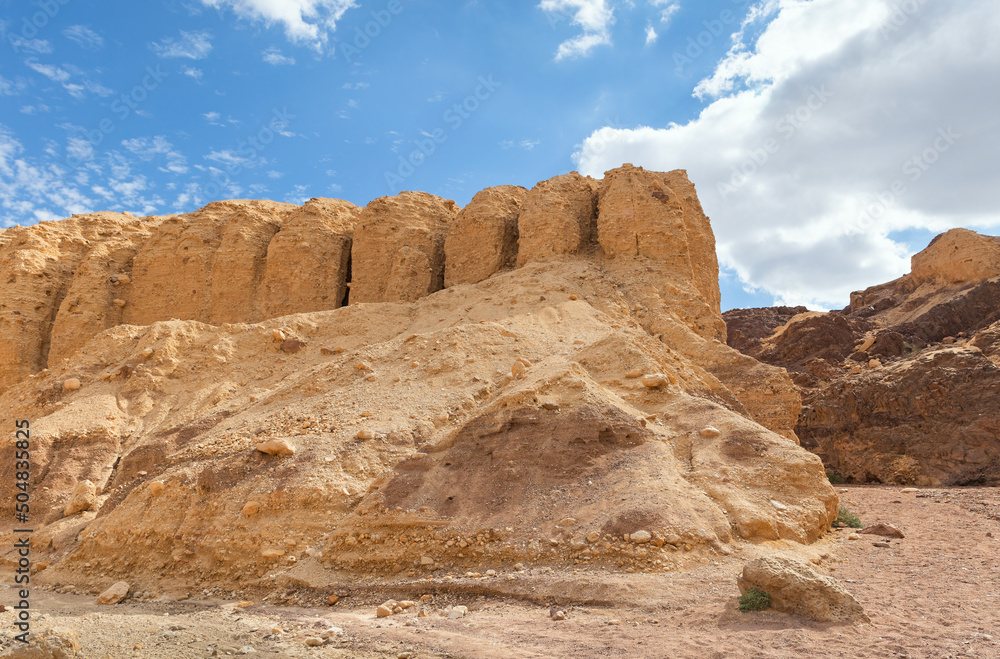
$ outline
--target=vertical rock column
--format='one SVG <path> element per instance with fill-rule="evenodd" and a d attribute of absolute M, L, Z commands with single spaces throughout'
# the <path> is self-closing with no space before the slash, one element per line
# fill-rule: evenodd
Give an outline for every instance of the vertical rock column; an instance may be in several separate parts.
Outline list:
<path fill-rule="evenodd" d="M 559 256 L 579 253 L 591 240 L 596 207 L 595 181 L 576 172 L 572 172 L 537 183 L 527 195 L 518 219 L 519 232 L 517 266 L 521 266 L 532 261 L 540 261 Z"/>
<path fill-rule="evenodd" d="M 470 202 L 458 215 L 445 240 L 446 263 L 445 268 L 445 287 L 466 283 L 476 283 L 486 279 L 506 267 L 512 267 L 517 259 L 518 217 L 528 192 L 524 187 L 507 185 L 487 188 L 477 193 Z"/>
<path fill-rule="evenodd" d="M 420 192 L 404 192 L 392 197 L 384 197 L 371 201 L 358 217 L 352 249 L 352 270 L 351 303 L 413 301 L 443 288 L 445 267 L 445 241 L 449 228 L 460 210 L 453 201 Z"/>
<path fill-rule="evenodd" d="M 267 262 L 260 293 L 257 320 L 291 314 L 339 308 L 345 296 L 354 230 L 354 223 L 361 209 L 347 201 L 332 199 L 312 199 L 287 217 L 267 249 Z"/>

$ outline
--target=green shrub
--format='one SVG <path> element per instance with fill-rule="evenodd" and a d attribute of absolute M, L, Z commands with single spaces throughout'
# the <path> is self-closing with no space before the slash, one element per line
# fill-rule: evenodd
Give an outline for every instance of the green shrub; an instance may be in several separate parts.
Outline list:
<path fill-rule="evenodd" d="M 742 594 L 739 600 L 739 609 L 744 612 L 749 611 L 762 611 L 770 608 L 771 596 L 767 593 L 756 588 L 751 588 Z"/>
<path fill-rule="evenodd" d="M 839 506 L 837 521 L 841 525 L 845 525 L 851 528 L 862 528 L 863 525 L 859 517 L 854 514 L 845 506 Z"/>
<path fill-rule="evenodd" d="M 835 471 L 831 470 L 827 470 L 826 473 L 829 481 L 832 485 L 836 485 L 845 484 L 847 481 L 842 475 Z"/>

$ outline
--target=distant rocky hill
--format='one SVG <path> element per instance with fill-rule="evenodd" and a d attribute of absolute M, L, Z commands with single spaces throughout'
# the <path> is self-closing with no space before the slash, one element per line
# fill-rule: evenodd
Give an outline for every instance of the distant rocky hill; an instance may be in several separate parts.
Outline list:
<path fill-rule="evenodd" d="M 801 448 L 793 431 L 800 407 L 799 393 L 785 372 L 726 346 L 712 229 L 683 170 L 660 174 L 624 165 L 597 181 L 571 172 L 526 189 L 507 185 L 482 191 L 466 206 L 416 191 L 378 199 L 362 209 L 340 200 L 314 199 L 301 206 L 258 201 L 223 201 L 186 215 L 151 217 L 99 213 L 0 232 L 0 410 L 3 418 L 31 420 L 33 542 L 49 583 L 106 584 L 110 577 L 127 577 L 136 589 L 233 586 L 310 573 L 388 578 L 517 561 L 659 571 L 747 540 L 814 541 L 828 529 L 839 503 L 817 457 Z M 10 547 L 13 497 L 0 497 L 2 547 Z M 0 483 L 14 482 L 13 461 L 0 462 Z M 14 433 L 2 433 L 0 451 L 10 450 Z"/>
<path fill-rule="evenodd" d="M 805 307 L 733 310 L 726 313 L 729 345 L 766 363 L 786 367 L 803 394 L 803 407 L 795 429 L 803 445 L 821 456 L 828 468 L 849 480 L 912 484 L 1000 485 L 1000 263 L 1000 239 L 961 229 L 954 229 L 936 237 L 926 249 L 912 257 L 912 272 L 894 281 L 854 293 L 848 308 L 828 313 L 807 312 Z"/>

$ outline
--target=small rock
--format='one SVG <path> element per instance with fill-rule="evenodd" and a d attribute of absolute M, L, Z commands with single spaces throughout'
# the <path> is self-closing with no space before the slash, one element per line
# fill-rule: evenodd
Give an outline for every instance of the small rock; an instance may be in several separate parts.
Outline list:
<path fill-rule="evenodd" d="M 127 582 L 121 581 L 112 585 L 98 596 L 95 601 L 97 605 L 111 605 L 116 604 L 124 600 L 129 595 L 130 587 Z"/>
<path fill-rule="evenodd" d="M 384 617 L 388 617 L 393 615 L 394 607 L 390 606 L 386 604 L 378 605 L 376 612 L 376 616 L 380 618 Z"/>
<path fill-rule="evenodd" d="M 877 368 L 881 366 L 882 364 L 880 360 L 878 359 L 874 359 L 874 358 L 869 360 L 868 365 L 871 368 Z"/>
<path fill-rule="evenodd" d="M 242 509 L 242 514 L 245 516 L 250 516 L 254 515 L 258 513 L 260 509 L 259 503 L 252 501 L 248 501 Z"/>
<path fill-rule="evenodd" d="M 889 542 L 874 542 L 873 541 L 872 546 L 879 548 L 890 548 L 891 546 Z"/>
<path fill-rule="evenodd" d="M 903 538 L 905 537 L 904 533 L 899 529 L 892 525 L 884 523 L 879 523 L 870 525 L 858 532 L 862 534 L 876 535 L 888 537 Z"/>
<path fill-rule="evenodd" d="M 700 431 L 700 435 L 706 438 L 713 438 L 718 437 L 721 433 L 719 430 L 711 426 L 709 426 L 704 428 Z"/>
<path fill-rule="evenodd" d="M 284 456 L 288 456 L 292 455 L 296 452 L 296 448 L 286 439 L 271 439 L 256 446 L 256 450 L 269 455 Z"/>
<path fill-rule="evenodd" d="M 96 485 L 87 479 L 76 484 L 64 508 L 64 515 L 69 516 L 76 513 L 93 509 L 96 504 Z"/>
<path fill-rule="evenodd" d="M 272 332 L 272 336 L 275 341 L 284 341 L 286 337 L 282 331 L 278 329 L 274 329 Z"/>
<path fill-rule="evenodd" d="M 633 543 L 640 544 L 645 544 L 649 542 L 652 538 L 652 534 L 645 530 L 640 530 L 631 534 L 630 538 Z"/>
<path fill-rule="evenodd" d="M 253 606 L 254 602 L 253 601 L 245 600 L 247 601 L 242 601 L 236 604 L 235 607 L 238 608 L 246 608 L 250 606 Z"/>
<path fill-rule="evenodd" d="M 65 392 L 78 391 L 81 387 L 81 381 L 77 378 L 69 378 L 62 382 L 62 390 Z"/>
<path fill-rule="evenodd" d="M 774 500 L 770 500 L 770 502 L 776 509 L 781 510 L 787 510 L 787 506 L 784 504 L 780 502 Z"/>
<path fill-rule="evenodd" d="M 519 361 L 515 361 L 511 367 L 511 372 L 512 376 L 516 379 L 522 379 L 525 377 L 526 369 L 525 365 Z"/>
<path fill-rule="evenodd" d="M 343 629 L 336 627 L 330 627 L 322 632 L 320 636 L 322 639 L 326 639 L 342 635 L 343 633 Z"/>
<path fill-rule="evenodd" d="M 320 638 L 316 637 L 307 637 L 304 642 L 305 646 L 314 647 L 320 646 L 324 644 L 324 640 Z"/>
<path fill-rule="evenodd" d="M 460 605 L 449 608 L 447 617 L 450 619 L 455 619 L 465 617 L 468 613 L 468 607 Z"/>
<path fill-rule="evenodd" d="M 919 488 L 907 487 L 909 488 L 904 488 L 900 490 L 900 493 L 914 493 L 919 492 Z"/>
<path fill-rule="evenodd" d="M 358 439 L 365 440 L 369 440 L 374 438 L 374 432 L 368 429 L 362 429 L 356 435 Z"/>
<path fill-rule="evenodd" d="M 559 521 L 558 525 L 562 527 L 566 527 L 571 526 L 575 524 L 577 520 L 574 518 L 568 517 Z"/>
<path fill-rule="evenodd" d="M 587 542 L 592 543 L 597 542 L 600 538 L 600 533 L 595 531 L 588 534 L 586 537 Z"/>
<path fill-rule="evenodd" d="M 281 343 L 280 349 L 284 352 L 293 354 L 297 352 L 306 345 L 303 341 L 296 339 L 287 339 Z"/>
<path fill-rule="evenodd" d="M 859 540 L 861 536 L 857 533 L 851 533 L 847 536 L 849 540 Z"/>
<path fill-rule="evenodd" d="M 629 379 L 633 379 L 641 377 L 643 373 L 640 369 L 635 369 L 628 371 L 624 376 Z"/>
<path fill-rule="evenodd" d="M 563 620 L 566 618 L 566 614 L 564 610 L 557 607 L 552 607 L 549 613 L 550 617 L 554 620 Z"/>
<path fill-rule="evenodd" d="M 551 401 L 547 401 L 542 403 L 543 409 L 550 411 L 555 411 L 560 409 L 559 404 Z"/>
<path fill-rule="evenodd" d="M 434 564 L 434 559 L 428 556 L 421 556 L 420 561 L 421 566 L 429 566 Z"/>
<path fill-rule="evenodd" d="M 650 374 L 642 377 L 641 382 L 646 388 L 653 389 L 663 387 L 669 383 L 669 379 L 664 374 Z"/>
<path fill-rule="evenodd" d="M 115 299 L 113 300 L 113 304 L 118 307 L 121 308 L 125 307 L 127 303 L 124 299 Z"/>
<path fill-rule="evenodd" d="M 340 598 L 336 595 L 332 595 L 328 597 L 327 601 L 327 605 L 332 606 L 338 603 Z"/>
<path fill-rule="evenodd" d="M 952 336 L 947 336 L 942 339 L 940 343 L 948 345 L 956 343 L 956 338 Z"/>
<path fill-rule="evenodd" d="M 427 611 L 423 609 L 422 609 L 417 613 L 417 617 L 427 617 L 428 615 Z"/>
<path fill-rule="evenodd" d="M 152 356 L 155 351 L 152 347 L 148 347 L 144 349 L 142 353 L 144 357 L 148 358 Z"/>
<path fill-rule="evenodd" d="M 3 654 L 4 659 L 71 659 L 78 656 L 82 656 L 76 632 L 70 628 L 55 627 L 31 634 L 30 644 L 17 643 L 15 647 Z"/>

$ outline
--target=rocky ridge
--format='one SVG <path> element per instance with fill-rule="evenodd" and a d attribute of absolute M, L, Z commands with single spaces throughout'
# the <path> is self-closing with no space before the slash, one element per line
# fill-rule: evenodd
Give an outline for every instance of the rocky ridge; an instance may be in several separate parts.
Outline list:
<path fill-rule="evenodd" d="M 233 585 L 313 574 L 420 575 L 482 564 L 574 564 L 656 571 L 676 569 L 690 555 L 721 552 L 742 541 L 811 542 L 827 531 L 838 505 L 818 458 L 799 447 L 792 428 L 799 411 L 799 395 L 783 370 L 762 364 L 725 346 L 712 231 L 684 172 L 656 173 L 625 165 L 597 181 L 571 173 L 526 190 L 512 186 L 486 189 L 464 208 L 432 195 L 410 192 L 373 201 L 363 210 L 340 200 L 314 199 L 301 206 L 253 201 L 217 202 L 188 215 L 144 218 L 102 213 L 0 232 L 1 407 L 6 417 L 32 420 L 35 544 L 47 580 L 83 583 L 125 579 L 140 593 L 171 575 L 190 583 Z M 3 464 L 0 481 L 12 482 L 11 464 Z M 3 499 L 0 514 L 11 520 L 10 498 Z"/>
<path fill-rule="evenodd" d="M 729 345 L 759 360 L 786 368 L 802 393 L 804 403 L 795 429 L 804 446 L 820 455 L 829 469 L 849 481 L 929 485 L 1000 485 L 1000 422 L 995 393 L 1000 385 L 1000 238 L 982 235 L 963 229 L 953 229 L 935 238 L 926 249 L 913 256 L 910 273 L 894 281 L 853 293 L 848 308 L 827 313 L 809 312 L 804 307 L 734 310 L 726 313 Z"/>

